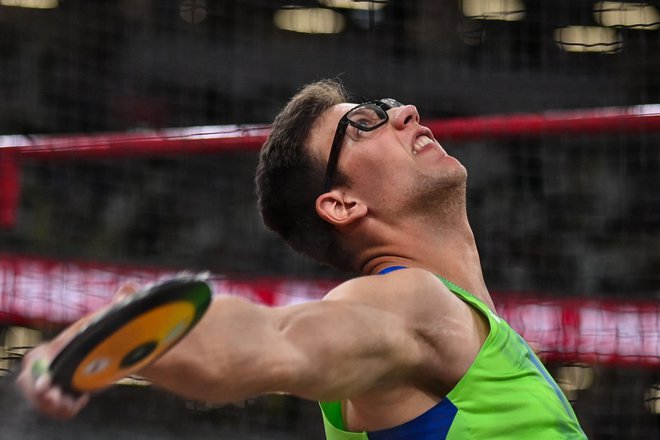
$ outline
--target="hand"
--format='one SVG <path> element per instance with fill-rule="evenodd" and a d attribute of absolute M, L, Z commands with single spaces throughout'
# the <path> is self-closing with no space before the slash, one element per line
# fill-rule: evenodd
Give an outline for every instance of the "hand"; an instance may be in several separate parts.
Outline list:
<path fill-rule="evenodd" d="M 25 355 L 17 382 L 19 388 L 34 407 L 44 414 L 55 419 L 67 420 L 73 418 L 86 406 L 90 399 L 89 393 L 76 396 L 66 393 L 58 386 L 52 383 L 47 367 L 60 351 L 88 322 L 96 313 L 79 320 L 66 329 L 52 341 L 39 345 Z M 138 291 L 138 286 L 132 283 L 128 283 L 120 287 L 113 297 L 111 305 L 122 300 Z"/>
<path fill-rule="evenodd" d="M 57 339 L 52 342 L 40 345 L 27 353 L 23 360 L 22 369 L 18 377 L 17 382 L 19 388 L 34 407 L 44 414 L 55 419 L 67 420 L 73 418 L 89 401 L 89 394 L 84 394 L 78 397 L 63 392 L 59 386 L 53 384 L 48 370 L 48 365 L 64 345 L 57 343 Z"/>

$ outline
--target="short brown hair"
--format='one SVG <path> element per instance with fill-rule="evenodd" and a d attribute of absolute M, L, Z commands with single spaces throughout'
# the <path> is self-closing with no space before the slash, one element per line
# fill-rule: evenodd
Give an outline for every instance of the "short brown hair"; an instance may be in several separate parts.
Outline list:
<path fill-rule="evenodd" d="M 318 215 L 315 208 L 316 199 L 323 191 L 325 165 L 311 155 L 311 150 L 307 144 L 312 126 L 321 115 L 332 106 L 348 101 L 348 96 L 342 84 L 334 80 L 323 80 L 305 86 L 295 95 L 275 118 L 268 138 L 261 150 L 255 179 L 259 210 L 266 226 L 278 234 L 295 250 L 326 264 L 345 270 L 351 270 L 349 258 L 344 254 L 336 230 Z"/>

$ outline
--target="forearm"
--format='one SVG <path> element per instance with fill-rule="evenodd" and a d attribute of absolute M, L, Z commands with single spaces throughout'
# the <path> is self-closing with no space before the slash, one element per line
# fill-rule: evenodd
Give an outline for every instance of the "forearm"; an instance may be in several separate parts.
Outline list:
<path fill-rule="evenodd" d="M 277 354 L 279 340 L 275 320 L 271 309 L 234 297 L 220 297 L 215 299 L 204 317 L 194 329 L 177 345 L 154 364 L 143 370 L 140 374 L 158 386 L 188 398 L 219 403 L 237 401 L 259 394 L 280 390 L 278 386 L 282 380 L 282 362 Z"/>

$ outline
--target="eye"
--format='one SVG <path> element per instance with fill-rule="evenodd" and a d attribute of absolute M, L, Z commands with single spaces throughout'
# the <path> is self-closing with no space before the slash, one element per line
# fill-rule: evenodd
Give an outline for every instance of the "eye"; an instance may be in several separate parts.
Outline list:
<path fill-rule="evenodd" d="M 371 127 L 373 122 L 368 119 L 364 118 L 359 120 L 354 121 L 357 125 L 357 127 L 355 127 L 355 132 L 356 136 L 360 136 L 364 134 L 365 132 L 366 131 L 361 129 L 362 127 L 367 128 Z"/>
<path fill-rule="evenodd" d="M 377 126 L 383 118 L 376 107 L 369 105 L 368 105 L 358 107 L 349 113 L 348 118 L 350 120 L 352 129 L 351 134 L 357 137 L 362 136 L 365 132 L 373 130 L 373 127 Z"/>

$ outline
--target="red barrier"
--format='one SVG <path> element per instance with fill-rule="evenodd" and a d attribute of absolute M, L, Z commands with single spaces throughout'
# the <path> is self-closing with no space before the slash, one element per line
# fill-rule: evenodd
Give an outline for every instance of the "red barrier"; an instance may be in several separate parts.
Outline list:
<path fill-rule="evenodd" d="M 17 159 L 17 155 L 15 151 L 0 149 L 0 228 L 5 228 L 13 226 L 16 220 L 20 189 L 19 174 L 19 167 Z"/>
<path fill-rule="evenodd" d="M 546 361 L 565 361 L 620 365 L 639 365 L 655 367 L 660 366 L 660 303 L 656 301 L 628 301 L 605 299 L 559 299 L 536 295 L 493 293 L 498 314 L 523 335 Z M 114 291 L 123 283 L 129 280 L 147 283 L 174 276 L 178 271 L 172 270 L 58 261 L 22 256 L 0 254 L 0 324 L 29 325 L 65 325 L 108 303 Z M 217 294 L 238 295 L 269 306 L 285 305 L 319 299 L 329 290 L 338 284 L 341 280 L 299 280 L 268 278 L 250 280 L 213 276 L 210 279 Z"/>
<path fill-rule="evenodd" d="M 559 135 L 596 134 L 642 132 L 660 132 L 660 105 L 641 106 L 558 111 L 535 114 L 521 114 L 488 116 L 469 118 L 457 118 L 438 121 L 431 121 L 427 125 L 438 139 L 472 140 L 481 139 L 496 139 L 526 136 L 533 137 Z"/>
<path fill-rule="evenodd" d="M 244 126 L 233 125 L 229 126 L 206 126 L 117 133 L 75 135 L 20 135 L 0 136 L 0 150 L 10 157 L 15 154 L 21 159 L 43 160 L 159 156 L 247 151 L 258 151 L 269 133 L 269 127 L 264 125 Z M 453 139 L 458 140 L 493 139 L 527 136 L 593 134 L 646 131 L 660 132 L 660 105 L 641 106 L 559 111 L 534 114 L 484 116 L 431 121 L 424 122 L 439 140 Z M 0 227 L 10 227 L 14 225 L 19 192 L 18 181 L 18 172 L 12 161 L 0 158 Z"/>

